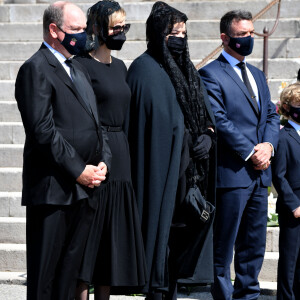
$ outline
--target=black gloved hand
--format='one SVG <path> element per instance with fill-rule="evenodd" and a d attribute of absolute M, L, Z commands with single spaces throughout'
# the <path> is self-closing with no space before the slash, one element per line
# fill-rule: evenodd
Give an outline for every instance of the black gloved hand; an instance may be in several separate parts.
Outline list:
<path fill-rule="evenodd" d="M 206 134 L 202 134 L 202 135 L 198 137 L 193 147 L 192 152 L 193 157 L 199 160 L 204 158 L 208 158 L 209 156 L 209 151 L 212 145 L 212 140 L 210 136 Z"/>

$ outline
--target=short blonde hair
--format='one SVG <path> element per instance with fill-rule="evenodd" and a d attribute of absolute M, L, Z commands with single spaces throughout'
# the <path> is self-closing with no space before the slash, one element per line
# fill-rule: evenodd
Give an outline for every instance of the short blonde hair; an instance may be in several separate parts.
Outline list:
<path fill-rule="evenodd" d="M 291 105 L 289 104 L 295 100 L 300 101 L 300 82 L 298 82 L 285 87 L 280 96 L 280 102 L 279 109 L 279 113 L 287 118 L 289 118 L 289 112 L 285 110 L 285 109 L 282 104 Z"/>
<path fill-rule="evenodd" d="M 125 10 L 122 8 L 120 8 L 120 9 L 116 11 L 110 15 L 109 16 L 109 26 L 113 27 L 114 25 L 114 24 L 123 22 L 125 20 L 126 14 Z"/>

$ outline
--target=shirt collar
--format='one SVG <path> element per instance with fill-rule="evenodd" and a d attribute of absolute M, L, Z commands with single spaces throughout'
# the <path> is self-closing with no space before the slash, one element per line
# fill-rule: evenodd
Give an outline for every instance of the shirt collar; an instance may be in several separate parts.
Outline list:
<path fill-rule="evenodd" d="M 64 63 L 65 62 L 67 58 L 62 54 L 53 48 L 46 42 L 44 41 L 45 46 L 47 46 L 47 47 L 54 55 L 59 61 L 60 63 Z"/>
<path fill-rule="evenodd" d="M 224 57 L 229 63 L 232 67 L 235 67 L 239 62 L 240 64 L 240 61 L 229 54 L 223 49 L 222 54 Z M 245 57 L 243 61 L 246 65 L 246 62 Z"/>
<path fill-rule="evenodd" d="M 291 126 L 295 127 L 294 128 L 298 133 L 299 135 L 300 129 L 300 125 L 291 120 L 288 120 L 288 122 Z"/>

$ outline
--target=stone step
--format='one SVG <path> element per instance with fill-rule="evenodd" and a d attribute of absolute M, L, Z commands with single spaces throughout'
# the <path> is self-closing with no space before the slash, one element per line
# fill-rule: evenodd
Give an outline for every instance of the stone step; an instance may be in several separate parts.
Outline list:
<path fill-rule="evenodd" d="M 0 97 L 0 101 L 6 100 L 10 100 L 14 99 L 15 83 L 15 81 L 13 80 L 1 80 L 0 83 L 0 92 L 1 90 Z"/>
<path fill-rule="evenodd" d="M 20 192 L 22 189 L 22 168 L 0 168 L 0 192 Z"/>
<path fill-rule="evenodd" d="M 279 90 L 282 81 L 290 83 L 295 81 L 297 76 L 297 72 L 300 66 L 300 59 L 292 59 L 289 64 L 285 64 L 285 62 L 278 60 L 273 64 L 271 60 L 269 63 L 269 85 L 271 93 L 272 99 L 276 98 L 277 100 L 281 90 Z M 0 97 L 7 97 L 2 100 L 7 99 L 7 101 L 0 101 L 0 122 L 21 121 L 20 113 L 18 111 L 16 102 L 13 100 L 14 94 L 13 90 L 14 88 L 14 80 L 8 81 L 0 81 L 0 89 L 3 85 L 6 88 L 10 86 L 8 93 L 4 92 Z M 138 51 L 141 53 L 136 53 L 136 57 L 144 51 L 146 47 L 139 42 L 132 42 L 137 44 L 134 50 Z M 195 46 L 193 42 L 190 43 L 191 53 L 198 50 L 192 46 Z M 255 64 L 262 70 L 262 61 L 256 61 Z M 122 59 L 124 59 L 123 55 L 128 57 L 130 53 L 126 55 L 120 53 L 118 56 Z M 276 78 L 276 76 L 284 76 L 284 78 Z M 126 46 L 123 52 L 127 52 Z M 299 41 L 299 47 L 300 45 L 300 39 Z M 255 54 L 252 55 L 255 56 Z M 197 63 L 197 61 L 194 62 Z"/>
<path fill-rule="evenodd" d="M 263 264 L 262 269 L 259 275 L 259 280 L 263 281 L 267 281 L 276 282 L 277 280 L 277 268 L 279 256 L 279 253 L 277 252 L 266 252 L 265 255 Z"/>
<path fill-rule="evenodd" d="M 26 273 L 20 272 L 0 272 L 0 295 L 8 295 L 4 298 L 7 300 L 26 300 Z M 181 300 L 197 299 L 202 300 L 212 300 L 212 297 L 210 293 L 210 286 L 203 286 L 189 287 L 189 289 L 179 290 L 178 295 L 178 299 Z M 260 282 L 261 294 L 257 300 L 276 300 L 276 295 L 277 289 L 276 283 Z M 143 295 L 111 295 L 110 298 L 112 300 L 144 300 L 145 296 Z M 88 296 L 90 300 L 94 300 L 94 293 Z"/>
<path fill-rule="evenodd" d="M 22 122 L 0 122 L 0 144 L 24 144 L 25 138 L 24 128 Z M 1 109 L 1 103 L 0 101 L 0 111 Z M 13 108 L 16 109 L 17 111 L 17 108 Z"/>
<path fill-rule="evenodd" d="M 269 300 L 274 299 L 274 300 L 276 299 L 277 291 L 277 282 L 261 281 L 259 282 L 261 291 L 261 295 L 272 296 L 275 298 L 266 298 Z M 22 276 L 22 273 L 21 275 L 18 276 Z M 265 299 L 264 297 L 263 299 Z"/>
<path fill-rule="evenodd" d="M 20 272 L 24 272 L 26 269 L 26 244 L 0 244 L 0 269 L 3 273 L 3 271 Z"/>
<path fill-rule="evenodd" d="M 26 248 L 24 244 L 6 244 L 2 243 L 0 246 L 0 271 L 25 271 L 26 267 L 25 259 L 26 255 Z M 259 280 L 261 281 L 276 282 L 277 278 L 277 265 L 279 256 L 278 252 L 266 252 L 263 264 L 262 269 L 259 275 Z M 232 263 L 231 270 L 231 277 L 234 278 L 234 269 Z"/>
<path fill-rule="evenodd" d="M 267 227 L 266 247 L 266 249 L 265 251 L 269 253 L 270 252 L 278 252 L 279 250 L 279 227 Z"/>
<path fill-rule="evenodd" d="M 26 244 L 0 244 L 0 271 L 12 271 L 17 272 L 15 271 L 25 272 L 26 268 Z M 277 279 L 277 269 L 278 257 L 279 257 L 278 253 L 272 253 L 271 254 L 266 253 L 262 269 L 259 275 L 259 281 L 271 282 L 276 283 Z M 232 267 L 231 276 L 234 279 L 234 272 Z"/>
<path fill-rule="evenodd" d="M 3 168 L 12 167 L 16 167 L 21 168 L 23 165 L 23 148 L 24 148 L 22 144 L 0 144 L 0 167 Z"/>
<path fill-rule="evenodd" d="M 179 289 L 178 298 L 181 298 L 181 295 L 186 295 L 187 299 L 211 300 L 212 300 L 212 298 L 211 294 L 206 295 L 205 293 L 210 293 L 210 285 L 205 285 L 207 286 L 190 286 L 188 290 L 183 288 Z M 277 299 L 275 297 L 277 293 L 277 282 L 260 281 L 261 296 L 257 299 L 260 300 L 264 300 L 262 299 L 269 300 L 273 300 Z M 22 276 L 22 273 L 16 273 L 16 276 L 14 277 L 13 278 L 17 280 L 17 276 Z"/>
<path fill-rule="evenodd" d="M 277 280 L 277 266 L 278 262 L 279 254 L 278 252 L 266 252 L 265 254 L 262 268 L 258 278 L 260 282 L 261 281 L 276 282 Z M 234 281 L 235 276 L 234 267 L 232 262 L 231 267 L 231 277 Z"/>
<path fill-rule="evenodd" d="M 0 244 L 6 244 L 4 243 L 13 244 L 22 244 L 26 243 L 26 218 L 8 217 L 0 217 Z"/>
<path fill-rule="evenodd" d="M 39 48 L 42 42 L 24 42 L 20 43 L 16 42 L 0 42 L 0 60 L 4 61 L 24 61 L 31 57 Z M 300 47 L 300 38 L 292 38 L 288 39 L 270 39 L 269 44 L 269 58 L 298 58 L 299 56 L 298 50 Z M 213 50 L 220 45 L 220 40 L 218 39 L 200 40 L 189 40 L 189 46 L 192 59 L 202 59 L 208 55 Z M 121 51 L 112 51 L 112 55 L 124 60 L 132 60 L 141 54 L 146 50 L 146 41 L 127 41 L 124 45 Z M 256 39 L 253 51 L 250 57 L 253 58 L 262 58 L 263 52 L 263 39 Z M 8 81 L 4 81 L 8 87 L 10 83 L 10 91 L 5 92 L 13 96 L 13 82 Z M 17 54 L 11 57 L 10 53 L 11 49 Z M 3 96 L 1 96 L 2 100 Z"/>
<path fill-rule="evenodd" d="M 13 210 L 22 210 L 23 216 L 14 217 L 12 216 L 1 216 L 8 213 L 5 212 L 1 213 L 7 205 L 4 198 L 0 196 L 0 201 L 1 205 L 0 216 L 0 243 L 16 243 L 20 244 L 25 243 L 25 226 L 26 222 L 25 213 L 26 208 L 21 206 L 20 196 L 14 198 L 18 200 L 11 204 L 18 207 Z M 266 245 L 266 255 L 267 259 L 270 259 L 270 256 L 277 257 L 278 249 L 279 228 L 268 228 L 268 233 Z M 8 196 L 7 199 L 11 200 Z M 274 231 L 271 229 L 275 229 Z"/>
<path fill-rule="evenodd" d="M 271 79 L 276 79 L 280 80 L 284 77 L 286 78 L 290 78 L 295 80 L 297 78 L 297 74 L 300 67 L 300 58 L 288 59 L 277 58 L 273 59 L 269 59 L 268 62 L 268 71 L 269 75 L 268 78 Z M 262 70 L 263 70 L 263 60 L 261 59 L 254 59 L 249 58 L 247 61 Z"/>
<path fill-rule="evenodd" d="M 6 101 L 0 101 L 0 122 L 8 122 L 17 123 L 21 122 L 21 117 L 19 111 L 17 107 L 17 102 L 12 98 L 8 98 L 8 100 Z M 14 88 L 14 84 L 12 82 L 11 84 L 12 88 Z M 0 87 L 2 82 L 0 80 Z M 1 136 L 1 138 L 0 139 L 5 138 Z"/>
<path fill-rule="evenodd" d="M 24 272 L 0 272 L 0 284 L 7 284 L 22 285 L 26 284 L 26 280 L 27 274 Z M 277 282 L 260 281 L 261 294 L 264 295 L 276 295 L 277 286 Z M 196 294 L 196 293 L 209 291 L 209 287 L 208 286 L 204 286 L 200 287 L 201 286 L 197 287 L 192 287 L 190 291 L 190 296 L 192 296 L 188 298 L 199 299 L 198 297 L 191 297 Z M 132 300 L 136 299 L 139 297 L 135 296 Z M 115 296 L 111 296 L 113 300 L 113 298 Z M 179 298 L 183 298 L 180 295 Z M 182 292 L 179 293 L 182 294 Z"/>
<path fill-rule="evenodd" d="M 291 79 L 292 78 L 280 79 L 282 80 L 274 79 L 270 79 L 268 82 L 269 87 L 271 95 L 271 100 L 272 98 L 273 102 L 277 102 L 279 99 L 280 95 L 282 91 L 282 87 L 281 89 L 282 83 L 286 82 L 288 84 L 296 82 L 296 75 L 295 77 Z"/>
<path fill-rule="evenodd" d="M 21 206 L 21 192 L 0 192 L 0 217 L 14 217 L 21 218 L 26 216 L 26 208 L 23 206 Z"/>
<path fill-rule="evenodd" d="M 26 285 L 26 281 L 27 275 L 25 272 L 0 272 L 0 284 L 11 285 Z"/>
<path fill-rule="evenodd" d="M 18 41 L 22 42 L 33 41 L 42 41 L 42 23 L 0 23 L 0 40 L 3 41 L 13 42 Z M 192 20 L 187 22 L 187 26 L 189 39 L 214 39 L 219 37 L 219 20 L 206 20 L 200 21 Z M 300 19 L 281 19 L 277 28 L 271 38 L 293 38 L 297 36 L 299 32 Z M 146 40 L 145 21 L 136 21 L 126 20 L 132 25 L 127 35 L 127 40 Z M 264 20 L 257 20 L 255 23 L 255 30 L 261 34 L 266 25 L 270 30 L 273 26 L 275 20 L 266 19 Z"/>
<path fill-rule="evenodd" d="M 0 271 L 24 271 L 25 269 L 24 265 L 25 251 L 26 251 L 25 246 L 21 243 L 25 243 L 25 233 L 26 219 L 22 218 L 0 217 Z M 259 276 L 259 281 L 265 281 L 276 282 L 277 278 L 277 272 L 278 252 L 266 252 L 262 269 Z M 232 274 L 232 278 L 234 278 L 234 271 L 233 264 L 231 270 Z M 269 239 L 271 235 L 267 235 L 267 239 Z M 18 261 L 14 261 L 14 259 L 18 259 Z M 270 228 L 267 229 L 270 231 Z"/>
<path fill-rule="evenodd" d="M 295 81 L 297 76 L 297 72 L 299 68 L 299 60 L 292 68 L 289 72 L 290 73 L 294 74 L 294 76 L 288 78 L 286 74 L 282 72 L 278 73 L 278 68 L 274 67 L 275 74 L 281 74 L 287 77 L 283 78 L 280 78 L 272 79 L 274 73 L 272 73 L 271 64 L 270 65 L 269 78 L 270 78 L 269 82 L 269 86 L 272 98 L 273 99 L 278 99 L 279 96 L 281 91 L 280 89 L 281 83 L 285 81 L 286 82 L 290 83 Z M 17 108 L 17 105 L 15 101 L 0 101 L 0 107 L 4 109 L 0 111 L 0 122 L 3 121 L 5 122 L 10 121 L 20 121 L 21 119 L 20 114 Z M 14 84 L 12 80 L 11 82 L 11 86 L 15 85 Z M 0 80 L 0 88 L 2 84 Z M 143 52 L 142 48 L 141 50 L 140 48 L 141 53 Z M 259 66 L 262 63 L 258 63 Z M 13 95 L 10 96 L 13 97 Z"/>
<path fill-rule="evenodd" d="M 284 66 L 285 62 L 276 61 L 276 64 L 272 64 L 272 61 L 270 61 L 269 66 L 269 85 L 271 93 L 272 99 L 278 99 L 281 91 L 279 89 L 283 81 L 290 83 L 295 81 L 297 76 L 297 72 L 299 68 L 300 64 L 300 59 L 292 59 L 290 63 Z M 9 84 L 6 82 L 0 81 L 0 86 L 10 86 L 10 93 L 4 93 L 9 101 L 0 101 L 0 122 L 8 122 L 21 121 L 19 110 L 18 112 L 16 101 L 13 100 L 14 94 L 11 90 L 15 89 L 14 88 L 14 81 L 10 79 Z M 140 42 L 134 42 L 137 47 L 133 49 L 140 52 L 135 54 L 137 56 L 145 50 L 146 46 L 141 44 Z M 193 42 L 190 44 L 191 52 L 198 51 L 192 46 L 195 46 Z M 262 62 L 257 60 L 256 65 L 262 70 Z M 284 78 L 276 78 L 276 76 L 284 76 Z M 127 50 L 125 46 L 123 51 L 126 53 Z M 121 52 L 118 56 L 123 59 Z M 127 55 L 123 55 L 128 57 L 130 53 Z M 288 70 L 285 74 L 284 70 Z M 300 45 L 300 39 L 299 41 L 299 47 Z M 288 66 L 292 66 L 289 69 Z M 0 97 L 4 97 L 2 94 Z M 255 54 L 252 55 L 255 56 Z M 197 61 L 194 62 L 197 63 Z"/>
<path fill-rule="evenodd" d="M 243 0 L 245 1 L 206 1 L 184 2 L 180 2 L 172 3 L 172 6 L 187 14 L 188 18 L 191 20 L 219 20 L 224 13 L 230 10 L 239 8 L 251 11 L 254 15 L 263 9 L 270 1 L 266 0 L 257 0 L 249 1 Z M 44 10 L 50 4 L 35 4 L 26 6 L 21 4 L 9 4 L 0 6 L 0 22 L 42 22 L 42 18 Z M 122 5 L 126 12 L 128 20 L 146 20 L 148 17 L 154 2 L 146 2 L 145 1 L 132 3 L 126 2 Z M 281 18 L 299 18 L 300 2 L 296 0 L 291 0 L 289 1 L 283 1 L 281 5 Z M 273 6 L 262 18 L 276 18 L 277 6 Z M 86 12 L 89 7 L 95 3 L 90 2 L 88 3 L 78 3 L 79 6 Z M 294 7 L 291 11 L 290 7 Z"/>
<path fill-rule="evenodd" d="M 269 58 L 268 64 L 269 72 L 269 79 L 281 79 L 284 73 L 284 78 L 296 78 L 298 70 L 300 67 L 300 58 Z M 15 80 L 19 69 L 23 62 L 3 61 L 5 62 L 0 62 L 0 80 Z M 260 58 L 252 58 L 251 59 L 252 55 L 246 60 L 250 63 L 262 70 L 263 66 L 263 60 Z M 132 61 L 132 60 L 123 59 L 128 68 Z M 192 62 L 196 65 L 201 61 L 195 57 Z M 0 115 L 2 110 L 0 107 Z M 2 102 L 0 100 L 0 106 Z M 7 103 L 11 105 L 11 102 Z M 14 100 L 13 98 L 9 100 Z M 193 43 L 193 41 L 190 42 Z M 1 140 L 1 134 L 0 137 Z"/>
<path fill-rule="evenodd" d="M 289 58 L 293 59 L 299 57 L 299 53 L 296 51 L 297 47 L 300 47 L 300 38 L 293 38 L 289 39 L 269 39 L 269 58 L 282 58 L 286 59 Z M 208 55 L 213 50 L 220 45 L 220 39 L 214 40 L 203 40 L 199 41 L 191 40 L 189 42 L 189 46 L 192 59 L 202 59 Z M 253 51 L 249 58 L 253 59 L 262 58 L 263 52 L 263 39 L 256 39 L 254 45 Z M 126 44 L 125 42 L 124 48 L 128 51 L 127 48 L 129 48 L 131 41 Z M 119 54 L 122 58 L 125 52 L 121 51 L 120 50 Z M 137 43 L 143 43 L 141 42 L 134 42 Z M 128 60 L 131 57 L 127 57 Z"/>
<path fill-rule="evenodd" d="M 26 300 L 26 286 L 21 284 L 17 285 L 18 284 L 11 284 L 7 283 L 9 284 L 4 284 L 0 285 L 0 291 L 1 295 L 7 295 L 6 300 Z M 200 300 L 211 300 L 213 299 L 208 288 L 207 291 L 195 292 L 190 292 L 178 293 L 178 299 L 181 300 L 199 299 Z M 112 300 L 144 300 L 146 296 L 142 295 L 139 296 L 135 295 L 111 295 L 110 298 Z M 262 292 L 258 299 L 259 300 L 276 300 L 276 291 L 270 295 L 264 295 Z M 90 300 L 94 300 L 94 293 L 88 296 Z"/>
<path fill-rule="evenodd" d="M 287 59 L 279 58 L 273 58 L 275 59 L 269 58 L 268 63 L 268 77 L 269 79 L 282 81 L 283 77 L 287 78 L 291 81 L 295 81 L 296 80 L 298 71 L 300 67 L 300 58 Z M 263 60 L 261 59 L 253 59 L 250 55 L 248 59 L 247 57 L 247 62 L 255 66 L 261 70 L 263 70 Z M 202 61 L 200 60 L 193 60 L 194 65 L 196 65 Z M 218 56 L 221 52 L 215 57 L 217 58 Z M 212 61 L 211 59 L 208 63 Z M 129 63 L 128 66 L 130 65 Z"/>
<path fill-rule="evenodd" d="M 24 61 L 31 57 L 40 47 L 41 46 L 41 42 L 16 42 L 12 43 L 4 42 L 0 42 L 0 60 L 3 61 Z"/>
<path fill-rule="evenodd" d="M 19 61 L 20 62 L 10 61 L 0 61 L 0 80 L 15 80 L 17 73 L 20 67 L 23 62 Z"/>

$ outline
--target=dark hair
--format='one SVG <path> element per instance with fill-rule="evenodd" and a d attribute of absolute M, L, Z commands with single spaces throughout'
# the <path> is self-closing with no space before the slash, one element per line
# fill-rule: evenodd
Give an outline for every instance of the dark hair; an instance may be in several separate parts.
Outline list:
<path fill-rule="evenodd" d="M 228 12 L 221 18 L 220 25 L 220 33 L 224 33 L 228 35 L 230 35 L 231 31 L 231 25 L 233 20 L 239 21 L 242 20 L 252 20 L 252 16 L 251 12 L 243 10 L 233 10 Z"/>
<path fill-rule="evenodd" d="M 45 38 L 49 32 L 49 26 L 51 23 L 55 23 L 57 26 L 61 28 L 63 24 L 64 15 L 63 11 L 65 4 L 60 6 L 56 6 L 52 4 L 48 6 L 44 12 L 43 19 L 43 34 Z"/>

